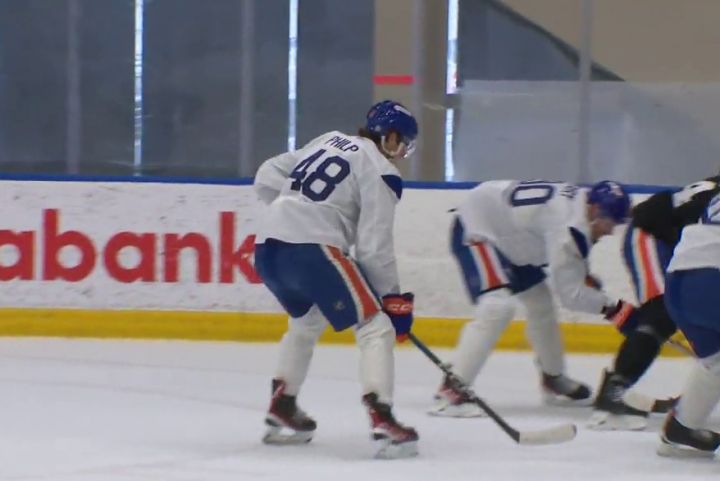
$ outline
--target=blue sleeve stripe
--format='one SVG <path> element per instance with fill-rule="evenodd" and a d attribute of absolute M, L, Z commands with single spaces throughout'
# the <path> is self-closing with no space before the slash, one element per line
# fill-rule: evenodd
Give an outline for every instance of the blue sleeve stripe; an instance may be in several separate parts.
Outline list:
<path fill-rule="evenodd" d="M 395 194 L 400 201 L 402 195 L 403 187 L 403 182 L 400 176 L 394 175 L 381 175 L 382 179 Z"/>
<path fill-rule="evenodd" d="M 577 229 L 571 226 L 569 229 L 575 243 L 580 253 L 583 258 L 587 258 L 589 252 L 589 248 L 587 240 L 585 236 Z"/>

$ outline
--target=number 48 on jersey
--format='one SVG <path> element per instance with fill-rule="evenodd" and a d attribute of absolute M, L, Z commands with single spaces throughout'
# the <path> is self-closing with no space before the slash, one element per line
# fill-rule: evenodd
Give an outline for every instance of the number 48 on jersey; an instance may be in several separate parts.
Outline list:
<path fill-rule="evenodd" d="M 290 173 L 289 178 L 294 179 L 291 185 L 291 190 L 300 192 L 306 197 L 313 201 L 325 201 L 332 193 L 338 184 L 346 178 L 350 173 L 350 167 L 348 162 L 344 159 L 338 156 L 327 157 L 319 163 L 317 161 L 322 158 L 326 151 L 325 149 L 321 149 L 307 158 L 298 163 L 294 170 Z"/>

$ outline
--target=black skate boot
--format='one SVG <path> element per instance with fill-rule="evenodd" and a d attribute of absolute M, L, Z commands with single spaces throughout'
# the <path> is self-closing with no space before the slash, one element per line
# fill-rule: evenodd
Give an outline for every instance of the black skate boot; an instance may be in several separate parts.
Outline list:
<path fill-rule="evenodd" d="M 434 397 L 435 404 L 428 412 L 428 414 L 435 416 L 466 418 L 467 417 L 485 417 L 486 415 L 482 409 L 476 403 L 472 401 L 470 395 L 458 385 L 457 381 L 446 375 L 443 380 L 442 384 Z"/>
<path fill-rule="evenodd" d="M 572 379 L 562 374 L 553 376 L 542 372 L 542 384 L 543 398 L 546 404 L 557 405 L 566 405 L 570 404 L 581 405 L 587 405 L 591 396 L 591 392 L 588 386 Z"/>
<path fill-rule="evenodd" d="M 403 458 L 417 455 L 417 448 L 418 434 L 414 429 L 398 423 L 393 416 L 390 405 L 379 402 L 376 393 L 370 393 L 363 396 L 363 404 L 367 407 L 371 423 L 371 438 L 377 445 L 376 458 L 388 459 Z"/>
<path fill-rule="evenodd" d="M 296 397 L 284 394 L 286 386 L 284 381 L 273 378 L 272 385 L 273 392 L 270 406 L 264 422 L 268 427 L 266 433 L 263 438 L 263 442 L 267 444 L 300 444 L 310 442 L 316 428 L 316 422 L 300 409 L 296 403 Z"/>
<path fill-rule="evenodd" d="M 658 455 L 672 457 L 713 457 L 720 444 L 720 434 L 713 431 L 702 429 L 691 429 L 681 424 L 675 417 L 674 412 L 671 412 L 666 419 L 661 436 L 661 442 L 657 449 Z"/>
<path fill-rule="evenodd" d="M 643 430 L 647 425 L 648 411 L 630 405 L 625 398 L 628 387 L 626 382 L 621 376 L 604 369 L 602 382 L 594 403 L 594 411 L 588 423 L 589 428 L 597 430 Z"/>

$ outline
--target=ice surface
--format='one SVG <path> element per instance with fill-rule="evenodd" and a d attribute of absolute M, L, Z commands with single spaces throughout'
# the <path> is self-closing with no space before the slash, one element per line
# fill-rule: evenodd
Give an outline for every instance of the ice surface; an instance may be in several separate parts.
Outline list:
<path fill-rule="evenodd" d="M 299 404 L 317 419 L 320 428 L 310 445 L 286 447 L 266 446 L 260 443 L 277 346 L 265 344 L 37 339 L 0 339 L 0 480 L 99 481 L 341 480 L 346 481 L 411 480 L 415 481 L 494 480 L 705 480 L 720 474 L 720 465 L 714 461 L 664 459 L 655 454 L 661 417 L 652 417 L 647 433 L 592 432 L 583 427 L 591 409 L 541 406 L 537 377 L 530 353 L 495 353 L 476 384 L 477 392 L 519 429 L 541 428 L 572 420 L 580 426 L 578 437 L 568 444 L 537 447 L 519 447 L 488 419 L 450 419 L 429 417 L 424 413 L 440 380 L 437 368 L 412 347 L 398 350 L 396 412 L 400 421 L 414 426 L 419 430 L 421 456 L 412 460 L 374 461 L 357 380 L 357 353 L 352 346 L 319 346 Z M 675 394 L 683 386 L 690 359 L 661 360 L 639 386 L 643 392 L 655 395 Z M 607 356 L 569 356 L 569 373 L 596 386 L 601 370 L 612 359 Z M 440 357 L 449 358 L 449 351 L 437 350 Z M 711 421 L 717 427 L 718 412 Z"/>

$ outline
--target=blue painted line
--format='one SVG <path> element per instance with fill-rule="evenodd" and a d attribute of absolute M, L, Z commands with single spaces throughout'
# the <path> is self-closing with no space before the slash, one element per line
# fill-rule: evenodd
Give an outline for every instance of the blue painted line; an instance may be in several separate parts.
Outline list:
<path fill-rule="evenodd" d="M 217 185 L 252 185 L 253 178 L 207 178 L 163 176 L 123 176 L 101 175 L 76 175 L 54 174 L 20 174 L 0 173 L 0 180 L 27 181 L 78 182 L 146 183 Z M 467 190 L 476 186 L 481 182 L 440 182 L 418 181 L 404 181 L 404 187 L 411 189 L 442 190 Z M 678 186 L 667 186 L 636 184 L 623 184 L 630 194 L 651 194 L 665 190 L 679 190 Z"/>

